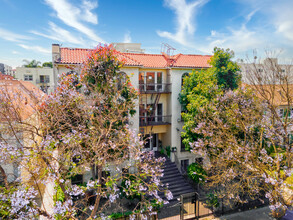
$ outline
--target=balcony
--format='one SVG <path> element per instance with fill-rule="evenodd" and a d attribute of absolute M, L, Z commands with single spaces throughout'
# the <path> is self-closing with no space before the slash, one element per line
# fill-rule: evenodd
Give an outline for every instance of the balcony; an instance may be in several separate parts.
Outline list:
<path fill-rule="evenodd" d="M 171 83 L 154 83 L 150 84 L 139 84 L 139 90 L 141 94 L 154 93 L 170 93 L 171 91 Z"/>
<path fill-rule="evenodd" d="M 146 116 L 141 116 L 139 117 L 140 121 L 139 122 L 139 126 L 146 126 L 163 125 L 170 125 L 171 123 L 171 115 L 166 116 L 162 116 L 163 115 L 159 116 L 150 116 L 144 117 Z"/>

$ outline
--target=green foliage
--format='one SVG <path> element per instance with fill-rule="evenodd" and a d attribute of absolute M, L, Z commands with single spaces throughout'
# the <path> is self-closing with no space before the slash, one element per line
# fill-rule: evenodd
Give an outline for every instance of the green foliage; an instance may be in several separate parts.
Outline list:
<path fill-rule="evenodd" d="M 112 219 L 116 219 L 125 217 L 129 216 L 134 212 L 130 211 L 126 211 L 128 212 L 122 212 L 124 213 L 119 212 L 117 213 L 113 213 L 109 216 L 107 217 L 110 217 Z"/>
<path fill-rule="evenodd" d="M 232 50 L 228 49 L 224 50 L 223 48 L 219 48 L 215 47 L 214 50 L 214 54 L 209 63 L 212 66 L 208 71 L 214 74 L 217 80 L 217 84 L 221 87 L 226 90 L 230 89 L 233 90 L 238 88 L 241 78 L 241 76 L 239 72 L 240 71 L 240 67 L 238 66 L 236 62 L 231 61 L 231 60 L 234 56 L 234 52 Z"/>
<path fill-rule="evenodd" d="M 183 142 L 188 150 L 189 148 L 189 143 L 196 141 L 200 136 L 192 132 L 199 122 L 195 118 L 198 114 L 200 110 L 207 107 L 209 103 L 214 102 L 215 104 L 217 103 L 216 96 L 222 94 L 223 90 L 234 89 L 238 88 L 241 78 L 239 73 L 240 69 L 236 62 L 230 61 L 234 56 L 234 52 L 228 49 L 225 50 L 220 48 L 214 47 L 214 54 L 209 63 L 212 67 L 207 70 L 193 71 L 189 76 L 185 76 L 181 93 L 179 95 L 179 101 L 182 107 L 182 116 L 184 123 L 183 130 L 186 132 L 182 132 Z"/>
<path fill-rule="evenodd" d="M 42 65 L 42 67 L 48 67 L 53 68 L 53 66 L 52 62 L 44 62 Z"/>
<path fill-rule="evenodd" d="M 195 117 L 201 109 L 215 99 L 216 95 L 222 93 L 221 89 L 217 85 L 217 81 L 215 75 L 211 71 L 207 71 L 201 70 L 203 71 L 194 71 L 184 78 L 182 90 L 179 96 L 179 101 L 182 106 L 182 117 L 184 121 L 184 125 L 183 128 L 185 132 L 182 132 L 183 142 L 188 149 L 189 147 L 189 143 L 196 141 L 198 137 L 194 135 L 192 131 L 197 125 L 198 122 L 194 120 Z"/>
<path fill-rule="evenodd" d="M 171 147 L 170 146 L 166 146 L 166 153 L 169 158 L 170 158 L 171 154 Z"/>
<path fill-rule="evenodd" d="M 219 207 L 219 200 L 217 196 L 218 195 L 212 194 L 214 193 L 209 193 L 207 196 L 207 200 L 206 202 L 208 206 L 215 207 L 215 208 Z"/>
<path fill-rule="evenodd" d="M 135 176 L 127 174 L 123 179 L 121 183 L 121 196 L 126 198 L 130 200 L 138 199 L 139 201 L 141 198 L 141 192 L 139 192 L 139 186 L 142 182 L 143 181 L 139 178 Z M 130 184 L 128 186 L 127 182 L 128 180 Z"/>
<path fill-rule="evenodd" d="M 29 68 L 36 68 L 41 67 L 40 64 L 41 66 L 41 62 L 36 60 L 29 61 L 24 59 L 24 60 L 22 61 L 26 63 L 22 66 Z"/>
<path fill-rule="evenodd" d="M 196 163 L 193 163 L 189 165 L 187 169 L 187 173 L 188 177 L 194 181 L 196 183 L 200 183 L 205 181 L 206 172 L 205 171 L 202 166 Z"/>
<path fill-rule="evenodd" d="M 65 201 L 65 197 L 64 193 L 59 185 L 56 185 L 55 189 L 56 191 L 56 195 L 55 193 L 54 199 L 53 197 L 55 203 L 58 201 L 63 202 Z"/>

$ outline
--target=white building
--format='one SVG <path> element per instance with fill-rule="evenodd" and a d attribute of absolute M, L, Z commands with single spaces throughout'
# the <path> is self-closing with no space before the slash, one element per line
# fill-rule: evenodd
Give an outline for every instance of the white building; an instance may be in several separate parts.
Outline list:
<path fill-rule="evenodd" d="M 11 66 L 1 63 L 0 64 L 0 73 L 7 75 L 13 76 L 13 71 Z"/>
<path fill-rule="evenodd" d="M 48 94 L 54 91 L 55 86 L 54 81 L 53 69 L 48 67 L 38 68 L 37 68 L 17 67 L 16 70 L 15 74 L 15 78 L 19 80 L 28 81 L 35 85 L 39 88 L 44 92 Z"/>

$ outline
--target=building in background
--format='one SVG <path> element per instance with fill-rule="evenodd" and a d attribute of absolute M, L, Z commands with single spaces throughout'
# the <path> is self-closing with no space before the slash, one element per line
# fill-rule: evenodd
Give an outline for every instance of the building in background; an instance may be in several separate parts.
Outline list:
<path fill-rule="evenodd" d="M 275 74 L 280 73 L 278 74 L 283 74 L 287 76 L 291 79 L 293 78 L 293 65 L 291 64 L 279 64 L 277 58 L 267 58 L 260 62 L 251 63 L 237 62 L 241 69 L 242 81 L 242 82 L 247 84 L 251 84 L 253 81 L 255 84 L 256 80 L 255 76 L 261 77 L 264 82 L 267 83 L 270 81 L 273 81 L 270 83 L 275 84 L 280 83 L 273 80 L 276 80 L 272 73 L 274 72 Z M 290 84 L 293 84 L 293 80 L 290 80 Z"/>
<path fill-rule="evenodd" d="M 45 94 L 36 87 L 36 86 L 29 82 L 19 81 L 8 75 L 0 74 L 0 94 L 5 94 L 13 98 L 13 104 L 15 108 L 14 110 L 19 114 L 17 116 L 22 122 L 34 120 L 33 115 L 35 111 L 34 105 L 39 98 L 44 96 Z M 22 148 L 29 142 L 23 131 L 18 131 L 18 133 L 9 135 L 7 134 L 8 132 L 3 132 L 1 135 L 1 139 L 4 143 L 8 143 L 14 147 Z M 15 181 L 16 178 L 24 174 L 19 166 L 21 162 L 21 160 L 19 164 L 15 163 L 10 163 L 0 164 L 6 173 L 8 182 Z M 8 122 L 13 122 L 6 119 L 10 117 L 1 117 L 0 122 L 2 129 L 5 131 L 5 127 L 10 126 Z M 0 186 L 5 178 L 0 174 Z M 17 120 L 15 123 L 19 123 Z"/>
<path fill-rule="evenodd" d="M 145 50 L 143 49 L 141 49 L 141 44 L 139 43 L 112 43 L 112 44 L 116 50 L 124 53 L 145 53 Z"/>
<path fill-rule="evenodd" d="M 0 73 L 7 75 L 13 76 L 13 71 L 11 66 L 1 63 L 0 64 Z"/>
<path fill-rule="evenodd" d="M 35 85 L 39 88 L 44 92 L 48 94 L 54 91 L 55 86 L 54 81 L 53 69 L 48 67 L 38 68 L 16 67 L 15 77 L 16 79 L 30 82 Z"/>

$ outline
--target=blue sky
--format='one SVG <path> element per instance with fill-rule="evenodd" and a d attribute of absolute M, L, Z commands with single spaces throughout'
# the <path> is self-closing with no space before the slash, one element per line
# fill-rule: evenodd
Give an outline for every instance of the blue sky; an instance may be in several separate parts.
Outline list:
<path fill-rule="evenodd" d="M 1 9 L 0 24 L 0 63 L 5 63 L 14 67 L 22 65 L 22 59 L 46 61 L 51 61 L 51 43 L 58 43 L 65 47 L 72 47 L 91 48 L 99 43 L 124 42 L 142 43 L 142 48 L 146 49 L 146 53 L 160 53 L 162 41 L 176 48 L 175 53 L 206 54 L 211 54 L 215 46 L 233 49 L 237 58 L 252 57 L 253 51 L 257 51 L 258 55 L 264 57 L 266 51 L 270 51 L 286 62 L 290 62 L 293 57 L 293 0 L 163 0 L 25 0 L 0 0 Z"/>

